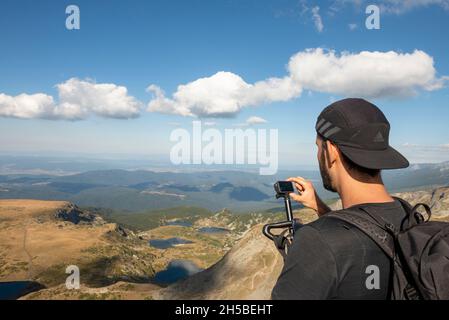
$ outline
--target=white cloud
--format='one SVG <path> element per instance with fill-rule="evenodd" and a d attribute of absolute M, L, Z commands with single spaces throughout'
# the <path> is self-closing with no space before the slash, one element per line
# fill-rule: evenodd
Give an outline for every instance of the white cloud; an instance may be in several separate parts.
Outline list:
<path fill-rule="evenodd" d="M 268 123 L 268 121 L 260 117 L 256 116 L 251 116 L 243 123 L 238 123 L 233 125 L 234 127 L 243 128 L 251 126 Z"/>
<path fill-rule="evenodd" d="M 254 125 L 267 123 L 267 120 L 264 119 L 260 117 L 256 116 L 252 116 L 247 119 L 246 122 L 249 125 Z"/>
<path fill-rule="evenodd" d="M 430 150 L 434 150 L 432 151 L 438 150 L 443 151 L 449 151 L 449 144 L 429 145 L 415 144 L 406 142 L 400 146 L 405 149 L 406 148 L 411 149 Z"/>
<path fill-rule="evenodd" d="M 316 6 L 311 9 L 312 14 L 312 18 L 314 22 L 316 28 L 318 32 L 322 32 L 324 28 L 323 22 L 321 17 L 319 13 L 320 8 L 317 6 Z"/>
<path fill-rule="evenodd" d="M 15 96 L 9 96 L 4 94 L 0 94 L 0 116 L 5 117 L 12 117 L 25 119 L 36 118 L 52 118 L 55 107 L 53 97 L 43 94 L 22 94 Z"/>
<path fill-rule="evenodd" d="M 172 98 L 167 98 L 162 90 L 158 87 L 154 85 L 149 86 L 147 90 L 155 95 L 148 105 L 148 110 L 152 112 L 172 113 L 184 116 L 219 117 L 230 117 L 236 115 L 244 106 L 252 106 L 275 101 L 286 101 L 300 95 L 301 91 L 301 87 L 291 81 L 290 77 L 282 78 L 272 78 L 252 84 L 248 84 L 239 76 L 230 72 L 218 72 L 210 77 L 201 78 L 187 84 L 178 86 L 177 91 L 174 93 Z"/>
<path fill-rule="evenodd" d="M 409 143 L 405 143 L 398 147 L 398 149 L 410 162 L 415 163 L 431 163 L 447 161 L 449 158 L 449 144 L 433 145 L 426 145 Z"/>
<path fill-rule="evenodd" d="M 324 29 L 324 26 L 322 17 L 320 14 L 320 8 L 319 6 L 315 6 L 311 7 L 307 2 L 307 0 L 300 0 L 297 6 L 299 7 L 297 12 L 297 16 L 298 14 L 302 20 L 312 21 L 317 31 L 321 33 Z M 292 15 L 295 16 L 295 14 Z M 287 14 L 290 15 L 292 14 Z"/>
<path fill-rule="evenodd" d="M 417 144 L 413 144 L 411 143 L 407 142 L 403 144 L 402 143 L 402 147 L 414 147 L 419 146 Z"/>
<path fill-rule="evenodd" d="M 114 84 L 97 84 L 92 81 L 84 81 L 73 78 L 64 83 L 57 85 L 59 93 L 59 111 L 63 117 L 67 117 L 72 118 L 74 114 L 76 118 L 85 118 L 92 113 L 98 116 L 109 118 L 132 118 L 138 116 L 140 111 L 141 103 L 133 97 L 128 95 L 127 88 L 123 86 L 118 86 Z"/>
<path fill-rule="evenodd" d="M 242 108 L 275 102 L 284 102 L 299 97 L 303 90 L 318 92 L 341 96 L 353 96 L 369 98 L 406 97 L 413 95 L 422 90 L 430 91 L 442 88 L 449 77 L 437 77 L 433 58 L 423 51 L 417 50 L 411 53 L 385 52 L 336 53 L 335 51 L 318 48 L 299 52 L 290 58 L 287 68 L 287 74 L 283 77 L 274 77 L 252 83 L 248 83 L 237 74 L 221 71 L 209 77 L 201 78 L 179 86 L 174 94 L 169 98 L 157 85 L 150 85 L 146 91 L 153 92 L 153 98 L 148 104 L 148 111 L 188 116 L 211 117 L 232 117 L 239 113 Z M 92 115 L 108 118 L 128 119 L 139 116 L 142 104 L 136 99 L 128 94 L 126 87 L 109 84 L 98 84 L 91 80 L 81 80 L 73 78 L 56 86 L 58 93 L 58 102 L 52 96 L 41 93 L 12 96 L 0 93 L 0 116 L 28 119 L 35 118 L 76 120 L 85 119 Z"/>
<path fill-rule="evenodd" d="M 164 92 L 158 87 L 153 84 L 147 89 L 155 95 L 148 105 L 148 111 L 170 113 L 185 116 L 214 117 L 230 117 L 236 115 L 242 108 L 273 102 L 287 101 L 300 96 L 303 90 L 308 90 L 344 96 L 353 96 L 369 98 L 400 97 L 410 96 L 421 90 L 432 91 L 443 87 L 447 77 L 437 78 L 433 58 L 424 52 L 417 50 L 411 53 L 383 52 L 373 52 L 365 51 L 358 53 L 345 52 L 338 55 L 335 51 L 318 48 L 300 52 L 291 57 L 287 67 L 287 75 L 282 78 L 270 78 L 250 84 L 234 73 L 221 71 L 209 77 L 201 78 L 183 85 L 179 85 L 176 91 L 171 98 L 166 97 Z"/>
<path fill-rule="evenodd" d="M 412 95 L 419 89 L 431 91 L 442 88 L 446 78 L 437 78 L 433 58 L 422 51 L 416 50 L 412 53 L 398 53 L 393 51 L 385 52 L 373 52 L 365 51 L 358 53 L 343 52 L 340 56 L 333 51 L 326 51 L 320 48 L 304 51 L 296 54 L 290 59 L 289 70 L 294 82 L 298 82 L 305 88 L 316 91 L 347 96 L 357 96 L 369 98 L 394 97 L 403 97 Z"/>
<path fill-rule="evenodd" d="M 142 104 L 133 97 L 128 95 L 126 87 L 120 86 L 113 84 L 98 84 L 90 80 L 80 80 L 74 77 L 63 83 L 56 85 L 59 97 L 59 102 L 55 102 L 53 97 L 42 93 L 34 94 L 21 94 L 17 96 L 9 96 L 5 94 L 0 94 L 0 116 L 27 119 L 39 118 L 42 119 L 52 119 L 79 120 L 84 119 L 92 115 L 96 115 L 101 117 L 122 119 L 138 117 Z"/>
<path fill-rule="evenodd" d="M 353 30 L 357 29 L 358 25 L 354 23 L 349 23 L 351 24 L 348 24 L 349 29 L 352 31 L 355 31 Z"/>
<path fill-rule="evenodd" d="M 185 85 L 178 86 L 177 90 L 172 99 L 166 98 L 163 91 L 158 87 L 154 85 L 149 86 L 147 90 L 153 93 L 155 97 L 148 105 L 149 110 L 165 113 L 173 113 L 185 116 L 199 115 L 206 116 L 223 116 L 235 114 L 240 110 L 239 96 L 242 91 L 250 86 L 239 76 L 229 72 L 219 72 L 210 77 L 198 79 Z"/>
<path fill-rule="evenodd" d="M 396 14 L 401 14 L 409 11 L 416 8 L 430 6 L 435 5 L 439 6 L 446 10 L 449 10 L 449 0 L 391 0 L 385 0 L 380 2 L 381 8 L 381 12 Z"/>

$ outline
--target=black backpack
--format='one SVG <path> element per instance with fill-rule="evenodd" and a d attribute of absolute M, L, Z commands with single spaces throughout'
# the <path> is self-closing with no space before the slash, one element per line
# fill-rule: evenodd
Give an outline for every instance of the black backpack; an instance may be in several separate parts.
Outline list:
<path fill-rule="evenodd" d="M 324 217 L 335 218 L 342 220 L 358 228 L 376 242 L 392 261 L 392 269 L 390 283 L 392 300 L 449 300 L 449 223 L 433 221 L 429 221 L 431 215 L 431 211 L 428 205 L 420 203 L 412 208 L 410 204 L 400 198 L 395 198 L 401 203 L 406 212 L 406 217 L 399 228 L 386 221 L 375 213 L 365 208 L 350 210 L 341 210 L 326 214 Z M 419 207 L 424 207 L 427 217 L 418 212 Z"/>

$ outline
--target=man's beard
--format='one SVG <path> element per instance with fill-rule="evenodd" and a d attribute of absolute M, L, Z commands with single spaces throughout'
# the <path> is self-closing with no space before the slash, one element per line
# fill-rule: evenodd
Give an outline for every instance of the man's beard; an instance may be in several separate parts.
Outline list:
<path fill-rule="evenodd" d="M 324 149 L 323 151 L 320 158 L 319 165 L 320 172 L 323 184 L 323 187 L 327 190 L 333 192 L 337 192 L 337 189 L 336 191 L 334 187 L 333 189 L 331 178 L 326 167 L 325 156 L 325 154 Z"/>

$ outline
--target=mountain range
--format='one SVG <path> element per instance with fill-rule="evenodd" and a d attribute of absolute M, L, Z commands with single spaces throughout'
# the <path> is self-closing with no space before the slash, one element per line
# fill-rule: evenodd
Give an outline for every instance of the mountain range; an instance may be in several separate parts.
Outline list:
<path fill-rule="evenodd" d="M 302 176 L 314 182 L 317 192 L 325 199 L 335 199 L 336 195 L 323 189 L 319 171 L 280 171 L 276 176 L 261 176 L 256 173 L 243 171 L 212 171 L 181 173 L 177 172 L 158 172 L 142 170 L 98 170 L 63 176 L 18 174 L 8 175 L 0 175 L 0 199 L 14 198 L 19 199 L 61 200 L 73 202 L 80 206 L 112 209 L 122 212 L 141 212 L 146 210 L 185 206 L 194 206 L 216 211 L 225 208 L 242 212 L 254 210 L 264 210 L 280 206 L 274 197 L 273 185 L 275 181 L 285 179 L 291 176 Z M 427 164 L 413 165 L 407 169 L 383 172 L 383 178 L 386 185 L 391 192 L 407 191 L 442 186 L 449 184 L 449 161 L 438 164 Z"/>

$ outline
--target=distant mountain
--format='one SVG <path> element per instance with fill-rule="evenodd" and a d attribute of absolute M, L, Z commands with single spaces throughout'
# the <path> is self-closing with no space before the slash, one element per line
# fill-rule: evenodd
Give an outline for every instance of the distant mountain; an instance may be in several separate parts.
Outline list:
<path fill-rule="evenodd" d="M 408 169 L 389 171 L 388 170 L 383 173 L 384 182 L 392 192 L 414 189 L 421 189 L 424 187 L 428 187 L 449 185 L 449 162 L 442 162 L 444 163 L 432 164 L 421 164 L 411 165 Z"/>
<path fill-rule="evenodd" d="M 251 187 L 237 187 L 232 190 L 230 194 L 230 198 L 240 201 L 263 201 L 270 198 L 270 196 L 262 192 L 255 188 Z"/>
<path fill-rule="evenodd" d="M 243 212 L 281 207 L 281 203 L 274 198 L 273 184 L 278 180 L 283 180 L 292 176 L 301 176 L 311 180 L 322 198 L 327 199 L 335 198 L 336 194 L 323 190 L 319 171 L 280 171 L 274 176 L 261 176 L 256 173 L 239 171 L 179 172 L 165 172 L 113 170 L 99 170 L 64 176 L 34 175 L 0 175 L 0 198 L 28 198 L 46 200 L 65 200 L 73 202 L 80 206 L 108 208 L 125 212 L 141 212 L 146 210 L 184 206 L 201 207 L 211 210 L 218 210 L 225 208 Z M 388 171 L 383 172 L 383 178 L 390 192 L 397 192 L 449 185 L 449 162 L 437 164 L 425 164 L 413 165 L 408 169 Z"/>
<path fill-rule="evenodd" d="M 234 186 L 232 184 L 228 183 L 220 183 L 215 185 L 209 189 L 211 192 L 218 193 L 222 192 L 224 189 L 229 188 L 234 188 Z"/>
<path fill-rule="evenodd" d="M 173 184 L 165 186 L 167 187 L 167 188 L 176 190 L 180 191 L 189 192 L 199 192 L 201 191 L 198 187 L 194 186 L 184 185 Z"/>
<path fill-rule="evenodd" d="M 46 200 L 68 200 L 81 206 L 109 208 L 124 211 L 136 212 L 151 209 L 166 208 L 180 206 L 190 206 L 203 207 L 212 210 L 218 210 L 226 207 L 231 209 L 245 211 L 253 209 L 263 209 L 275 207 L 279 204 L 274 198 L 272 187 L 277 178 L 262 176 L 247 172 L 222 171 L 212 172 L 184 173 L 111 170 L 93 171 L 73 175 L 53 177 L 13 176 L 1 176 L 0 187 L 0 198 L 30 198 Z"/>

